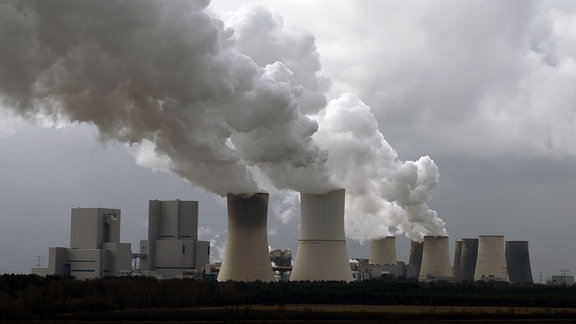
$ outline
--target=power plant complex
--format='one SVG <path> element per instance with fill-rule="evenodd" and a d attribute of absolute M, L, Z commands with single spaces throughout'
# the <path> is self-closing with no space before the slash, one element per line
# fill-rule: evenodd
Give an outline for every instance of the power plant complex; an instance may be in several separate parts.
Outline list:
<path fill-rule="evenodd" d="M 518 283 L 533 283 L 527 241 L 505 241 L 502 235 L 481 235 L 476 238 L 465 238 L 455 241 L 453 260 L 451 264 L 448 236 L 424 236 L 422 242 L 410 241 L 410 253 L 408 263 L 397 260 L 396 238 L 392 236 L 370 240 L 369 259 L 349 259 L 346 243 L 344 224 L 345 189 L 337 189 L 324 194 L 300 193 L 300 231 L 295 259 L 292 265 L 292 251 L 269 251 L 267 225 L 269 194 L 227 194 L 228 235 L 221 263 L 210 265 L 210 242 L 198 240 L 198 201 L 168 201 L 150 200 L 149 205 L 147 240 L 140 240 L 139 253 L 132 253 L 130 243 L 120 243 L 120 210 L 107 208 L 72 208 L 71 213 L 70 247 L 50 247 L 47 268 L 33 268 L 32 273 L 40 275 L 68 275 L 83 279 L 139 274 L 163 279 L 178 278 L 204 278 L 208 275 L 219 281 L 256 281 L 269 282 L 279 280 L 302 281 L 346 281 L 374 279 L 386 276 L 413 278 L 420 281 L 502 281 Z"/>

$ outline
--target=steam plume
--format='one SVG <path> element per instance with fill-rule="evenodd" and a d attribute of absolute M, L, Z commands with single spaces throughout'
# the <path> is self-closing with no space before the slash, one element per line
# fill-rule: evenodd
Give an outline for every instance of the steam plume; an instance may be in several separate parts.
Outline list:
<path fill-rule="evenodd" d="M 225 28 L 223 22 L 203 12 L 209 1 L 73 1 L 8 1 L 0 3 L 0 42 L 3 48 L 0 54 L 0 92 L 3 104 L 11 108 L 19 115 L 34 121 L 43 116 L 57 120 L 92 123 L 97 126 L 103 138 L 133 144 L 148 142 L 154 146 L 157 155 L 169 157 L 172 171 L 202 188 L 220 194 L 258 191 L 258 187 L 246 165 L 254 165 L 263 169 L 277 187 L 301 190 L 329 190 L 330 182 L 322 167 L 327 155 L 310 140 L 318 125 L 299 112 L 297 98 L 301 91 L 296 85 L 293 73 L 278 61 L 259 68 L 251 58 L 236 51 L 233 47 L 232 30 Z M 298 182 L 298 179 L 314 184 L 311 188 Z"/>

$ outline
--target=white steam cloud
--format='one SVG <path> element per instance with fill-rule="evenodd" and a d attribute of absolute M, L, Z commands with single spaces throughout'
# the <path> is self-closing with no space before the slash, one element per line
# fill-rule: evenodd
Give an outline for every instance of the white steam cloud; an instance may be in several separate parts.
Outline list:
<path fill-rule="evenodd" d="M 401 233 L 418 240 L 424 235 L 445 235 L 444 224 L 426 204 L 438 180 L 438 170 L 431 158 L 423 157 L 414 162 L 402 162 L 378 130 L 378 125 L 368 106 L 352 95 L 345 95 L 328 103 L 324 95 L 330 85 L 328 79 L 320 75 L 320 63 L 313 36 L 308 31 L 284 25 L 281 18 L 260 7 L 247 6 L 227 16 L 226 23 L 204 12 L 210 1 L 153 0 L 100 1 L 96 0 L 24 1 L 0 0 L 0 104 L 11 109 L 11 114 L 36 122 L 72 123 L 81 122 L 95 124 L 103 138 L 132 145 L 139 164 L 162 170 L 167 168 L 201 188 L 218 194 L 255 192 L 261 190 L 261 176 L 276 188 L 321 194 L 337 187 L 347 188 L 348 210 L 348 235 L 357 239 L 367 239 Z"/>

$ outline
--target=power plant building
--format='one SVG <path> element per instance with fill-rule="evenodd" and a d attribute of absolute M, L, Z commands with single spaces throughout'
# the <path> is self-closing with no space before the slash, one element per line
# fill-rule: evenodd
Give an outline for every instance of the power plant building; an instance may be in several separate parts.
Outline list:
<path fill-rule="evenodd" d="M 153 274 L 161 278 L 182 278 L 204 272 L 204 266 L 209 263 L 210 241 L 198 241 L 198 202 L 177 200 L 169 201 L 149 200 L 148 239 L 140 241 L 140 253 L 141 257 L 140 268 L 147 274 Z"/>
<path fill-rule="evenodd" d="M 260 281 L 267 282 L 274 281 L 274 274 L 268 249 L 267 228 L 268 193 L 257 193 L 251 196 L 240 194 L 229 194 L 227 195 L 228 217 L 228 234 L 222 262 L 217 279 L 219 281 Z"/>
<path fill-rule="evenodd" d="M 449 249 L 449 238 L 446 236 L 425 236 L 424 239 L 421 265 L 419 273 L 419 281 L 440 280 L 452 280 L 452 274 Z"/>
<path fill-rule="evenodd" d="M 460 266 L 458 271 L 459 275 L 458 280 L 465 281 L 474 281 L 474 274 L 476 269 L 476 265 L 478 253 L 478 238 L 463 238 L 462 241 L 461 247 Z"/>
<path fill-rule="evenodd" d="M 130 271 L 132 258 L 131 245 L 127 243 L 120 243 L 120 226 L 121 214 L 119 209 L 97 208 L 72 208 L 71 213 L 71 225 L 70 248 L 54 247 L 49 248 L 48 268 L 33 268 L 31 273 L 44 276 L 49 275 L 69 275 L 79 279 L 92 279 L 110 276 L 116 276 Z"/>
<path fill-rule="evenodd" d="M 409 267 L 407 277 L 412 278 L 418 278 L 419 276 L 422 261 L 423 251 L 423 242 L 420 242 L 412 240 L 410 242 Z"/>
<path fill-rule="evenodd" d="M 516 283 L 533 283 L 529 254 L 528 241 L 505 241 L 505 251 L 508 274 L 510 281 Z"/>
<path fill-rule="evenodd" d="M 508 281 L 508 274 L 506 262 L 504 237 L 495 235 L 480 235 L 478 243 L 478 252 L 475 272 L 474 275 L 474 280 L 477 281 L 481 280 Z"/>
<path fill-rule="evenodd" d="M 370 241 L 370 247 L 369 264 L 388 265 L 394 265 L 397 263 L 396 254 L 396 241 L 394 236 L 390 236 L 382 239 L 375 239 Z"/>
<path fill-rule="evenodd" d="M 454 261 L 452 271 L 454 280 L 456 281 L 460 281 L 461 279 L 460 274 L 460 270 L 462 245 L 462 241 L 455 241 L 454 250 Z"/>
<path fill-rule="evenodd" d="M 350 267 L 346 244 L 344 227 L 345 189 L 337 189 L 324 194 L 301 193 L 301 204 L 300 233 L 295 262 L 290 279 L 292 281 L 344 281 L 349 282 L 353 280 L 352 272 Z"/>

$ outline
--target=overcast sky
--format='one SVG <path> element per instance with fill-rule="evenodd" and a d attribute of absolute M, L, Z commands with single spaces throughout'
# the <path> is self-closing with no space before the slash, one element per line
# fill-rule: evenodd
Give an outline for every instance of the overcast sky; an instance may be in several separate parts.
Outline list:
<path fill-rule="evenodd" d="M 370 109 L 355 113 L 377 121 L 377 131 L 396 152 L 399 164 L 429 156 L 440 171 L 437 179 L 433 168 L 427 168 L 433 185 L 426 189 L 427 206 L 443 221 L 451 241 L 482 235 L 504 235 L 506 240 L 529 240 L 533 279 L 559 274 L 560 268 L 576 272 L 576 251 L 571 248 L 576 219 L 576 5 L 571 1 L 331 1 L 266 1 L 246 7 L 244 1 L 214 1 L 203 11 L 222 23 L 233 45 L 219 45 L 234 64 L 247 59 L 261 68 L 278 60 L 294 73 L 296 85 L 303 89 L 297 100 L 301 113 L 296 121 L 311 115 L 319 123 L 319 131 L 311 137 L 336 152 L 342 148 L 325 141 L 334 127 L 326 118 L 345 93 Z M 81 78 L 71 72 L 63 86 L 51 88 L 48 84 L 62 76 L 73 61 L 68 55 L 73 51 L 82 52 L 87 45 L 70 41 L 69 51 L 58 52 L 72 32 L 55 28 L 47 35 L 58 41 L 48 59 L 29 61 L 38 65 L 14 76 L 13 57 L 28 57 L 27 42 L 13 42 L 36 26 L 13 18 L 11 1 L 0 1 L 1 42 L 16 44 L 0 56 L 0 91 L 5 100 L 0 115 L 0 272 L 28 273 L 39 255 L 46 266 L 49 246 L 69 246 L 70 207 L 106 207 L 122 209 L 121 241 L 131 243 L 135 253 L 140 239 L 145 239 L 148 199 L 188 199 L 200 201 L 201 239 L 214 240 L 213 257 L 217 258 L 224 243 L 226 225 L 225 202 L 217 193 L 220 187 L 205 180 L 180 162 L 190 158 L 165 150 L 155 155 L 147 144 L 136 144 L 147 137 L 107 128 L 112 122 L 95 114 L 85 116 L 82 109 L 94 109 L 81 98 L 66 101 L 56 115 L 42 101 L 40 109 L 29 109 L 24 103 L 30 92 L 68 94 Z M 272 193 L 269 220 L 269 246 L 296 250 L 298 234 L 298 211 L 293 209 L 294 194 Z M 117 45 L 147 59 L 168 35 L 148 32 L 138 36 L 148 41 Z M 246 143 L 254 139 L 234 137 L 234 143 L 242 153 L 241 159 L 263 170 L 269 170 Z M 65 1 L 45 1 L 44 13 L 72 13 L 95 3 L 86 1 L 67 8 Z M 348 245 L 350 257 L 367 258 L 369 245 L 350 239 Z M 402 232 L 397 242 L 399 259 L 408 260 L 408 240 Z M 176 24 L 172 32 L 183 35 L 194 34 L 195 22 Z M 265 74 L 276 81 L 286 73 L 284 68 L 274 64 Z M 110 29 L 92 29 L 107 36 L 93 38 L 108 41 L 118 23 L 111 18 Z M 178 89 L 170 94 L 180 99 L 202 87 L 202 79 L 194 90 Z M 291 188 L 282 182 L 286 178 L 270 176 L 263 172 L 271 183 Z M 123 101 L 112 100 L 95 103 L 96 110 L 109 103 L 113 109 Z M 212 125 L 187 125 L 182 129 L 202 129 L 210 133 Z M 143 5 L 139 19 L 155 19 Z M 348 229 L 347 236 L 357 239 L 364 232 Z M 34 91 L 19 91 L 33 79 Z M 5 32 L 25 26 L 23 34 Z M 106 81 L 107 72 L 91 71 Z M 177 161 L 167 167 L 166 155 Z M 251 81 L 258 88 L 262 80 L 256 78 Z M 79 20 L 70 20 L 81 26 L 87 20 Z M 109 140 L 100 140 L 104 129 Z"/>

